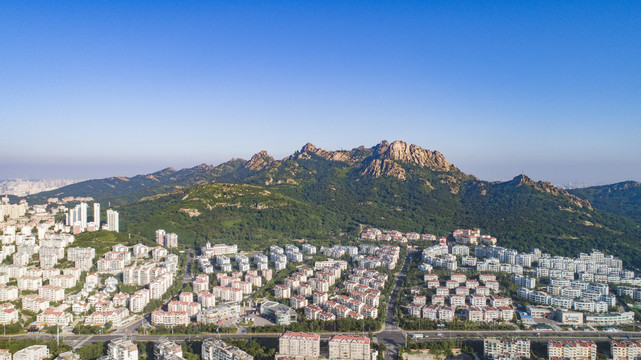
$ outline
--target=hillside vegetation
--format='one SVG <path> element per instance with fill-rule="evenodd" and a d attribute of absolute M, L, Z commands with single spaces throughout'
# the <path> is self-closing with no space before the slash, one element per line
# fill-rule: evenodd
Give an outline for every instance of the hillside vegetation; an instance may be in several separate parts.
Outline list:
<path fill-rule="evenodd" d="M 615 184 L 609 185 L 590 187 L 570 190 L 570 192 L 591 202 L 595 208 L 607 212 L 628 217 L 641 222 L 641 183 L 630 181 Z"/>
<path fill-rule="evenodd" d="M 95 180 L 106 185 L 94 196 L 88 186 L 96 187 L 93 182 L 74 184 L 78 195 L 112 198 L 119 204 L 122 231 L 149 239 L 153 238 L 155 230 L 161 228 L 178 234 L 182 246 L 200 246 L 206 242 L 242 242 L 245 249 L 260 248 L 270 241 L 295 238 L 330 239 L 354 239 L 362 225 L 445 236 L 457 227 L 478 227 L 500 239 L 498 244 L 528 251 L 535 247 L 556 254 L 572 256 L 596 248 L 620 256 L 629 267 L 641 265 L 641 253 L 635 250 L 641 246 L 641 224 L 633 216 L 633 204 L 625 214 L 612 210 L 595 194 L 589 196 L 584 192 L 568 192 L 545 182 L 535 182 L 522 174 L 507 182 L 491 183 L 462 172 L 441 154 L 399 141 L 391 143 L 384 141 L 371 148 L 359 147 L 351 150 L 329 151 L 307 144 L 299 151 L 281 160 L 276 160 L 262 150 L 247 161 L 235 159 L 215 167 L 204 165 L 195 168 L 180 170 L 166 169 L 151 176 L 139 176 L 117 183 L 113 179 Z M 66 194 L 74 194 L 71 187 L 57 191 Z M 633 195 L 620 195 L 628 199 Z"/>
<path fill-rule="evenodd" d="M 255 245 L 260 245 L 259 240 L 302 237 L 311 238 L 327 237 L 336 222 L 334 215 L 319 207 L 291 198 L 276 191 L 250 185 L 222 184 L 207 184 L 144 199 L 136 203 L 121 208 L 121 219 L 126 219 L 125 231 L 149 238 L 154 236 L 156 229 L 164 229 L 168 232 L 178 232 L 180 241 L 185 246 L 201 246 L 207 241 L 223 241 L 244 240 L 255 241 Z"/>
<path fill-rule="evenodd" d="M 489 183 L 463 173 L 437 153 L 401 145 L 396 150 L 394 144 L 382 143 L 371 149 L 358 148 L 351 151 L 330 152 L 307 145 L 300 151 L 282 160 L 275 160 L 263 151 L 236 169 L 216 178 L 238 184 L 208 184 L 147 198 L 122 208 L 122 217 L 126 222 L 128 230 L 149 238 L 158 227 L 177 232 L 187 244 L 201 245 L 206 241 L 242 241 L 250 247 L 258 247 L 262 241 L 284 238 L 328 238 L 341 235 L 346 238 L 358 236 L 361 224 L 383 228 L 446 235 L 458 227 L 481 227 L 483 231 L 499 237 L 500 244 L 527 251 L 535 247 L 557 254 L 574 256 L 580 251 L 588 251 L 595 248 L 621 256 L 627 264 L 641 264 L 641 256 L 632 250 L 641 245 L 639 224 L 631 219 L 593 209 L 590 202 L 544 182 L 536 182 L 522 175 L 503 183 Z"/>

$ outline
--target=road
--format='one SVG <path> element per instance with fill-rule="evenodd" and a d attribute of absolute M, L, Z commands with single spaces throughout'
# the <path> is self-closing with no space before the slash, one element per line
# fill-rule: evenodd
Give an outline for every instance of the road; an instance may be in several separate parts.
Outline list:
<path fill-rule="evenodd" d="M 450 339 L 480 341 L 486 337 L 516 337 L 542 341 L 553 340 L 575 340 L 606 341 L 613 337 L 620 339 L 628 337 L 632 339 L 641 339 L 641 332 L 587 332 L 581 331 L 567 332 L 505 331 L 414 331 L 413 333 L 422 333 L 427 337 L 414 341 L 440 341 Z M 210 334 L 188 335 L 179 334 L 171 335 L 150 335 L 132 334 L 128 336 L 134 341 L 155 341 L 164 338 L 178 342 L 188 340 L 203 339 L 212 337 L 221 338 L 278 338 L 282 333 L 261 333 L 259 334 Z M 61 335 L 60 340 L 75 348 L 100 341 L 105 342 L 122 337 L 122 334 L 84 335 Z M 375 335 L 379 342 L 396 346 L 404 344 L 406 334 L 411 333 L 397 329 L 395 330 L 384 330 Z M 12 339 L 55 340 L 55 335 L 36 333 L 32 334 L 10 335 L 4 336 L 0 335 L 0 339 L 5 338 Z M 325 341 L 334 335 L 343 333 L 321 333 L 321 339 Z M 388 351 L 385 358 L 397 358 Z M 397 347 L 394 351 L 398 351 Z"/>
<path fill-rule="evenodd" d="M 376 339 L 379 344 L 382 343 L 386 345 L 386 358 L 391 358 L 396 359 L 398 356 L 398 348 L 405 343 L 405 332 L 396 325 L 396 308 L 400 291 L 403 287 L 407 273 L 408 268 L 410 263 L 409 258 L 417 251 L 412 249 L 408 249 L 408 253 L 401 265 L 401 270 L 397 273 L 394 285 L 394 288 L 391 293 L 386 309 L 385 322 L 382 330 L 375 334 Z"/>

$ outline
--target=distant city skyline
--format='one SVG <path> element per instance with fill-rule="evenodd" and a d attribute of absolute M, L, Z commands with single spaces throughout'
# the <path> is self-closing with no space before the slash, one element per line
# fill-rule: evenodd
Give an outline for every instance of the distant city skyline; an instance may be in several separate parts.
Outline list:
<path fill-rule="evenodd" d="M 557 184 L 604 184 L 630 180 L 641 181 L 641 66 L 640 2 L 542 2 L 532 3 L 426 2 L 308 3 L 280 1 L 254 4 L 190 3 L 94 3 L 72 2 L 41 4 L 6 2 L 0 5 L 0 46 L 5 50 L 0 60 L 0 128 L 4 135 L 0 145 L 0 178 L 96 178 L 142 174 L 168 167 L 181 168 L 206 163 L 215 165 L 235 157 L 246 158 L 263 149 L 279 160 L 309 142 L 328 150 L 349 149 L 398 139 L 440 152 L 463 171 L 487 180 L 507 180 L 521 173 Z"/>

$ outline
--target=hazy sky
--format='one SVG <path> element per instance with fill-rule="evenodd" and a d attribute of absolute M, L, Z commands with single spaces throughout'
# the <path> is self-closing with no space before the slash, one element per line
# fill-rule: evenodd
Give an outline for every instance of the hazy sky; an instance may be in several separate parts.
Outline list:
<path fill-rule="evenodd" d="M 524 172 L 534 178 L 560 182 L 606 183 L 641 178 L 641 1 L 535 1 L 510 2 L 422 1 L 413 2 L 277 1 L 244 2 L 84 1 L 0 1 L 0 178 L 23 177 L 49 178 L 62 177 L 85 178 L 145 173 L 169 166 L 185 167 L 204 162 L 216 164 L 234 157 L 248 158 L 262 148 L 278 158 L 288 155 L 309 141 L 326 149 L 350 148 L 400 139 L 439 151 L 463 170 L 485 179 L 507 179 Z"/>

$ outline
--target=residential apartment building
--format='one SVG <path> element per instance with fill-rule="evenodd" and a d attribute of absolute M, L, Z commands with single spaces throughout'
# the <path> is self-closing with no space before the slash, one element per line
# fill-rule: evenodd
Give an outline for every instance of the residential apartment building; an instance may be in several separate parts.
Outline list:
<path fill-rule="evenodd" d="M 159 360 L 182 360 L 183 358 L 182 347 L 178 344 L 172 341 L 164 339 L 166 340 L 160 340 L 155 342 L 153 351 L 154 355 L 154 359 Z"/>
<path fill-rule="evenodd" d="M 132 295 L 129 300 L 129 308 L 131 312 L 138 313 L 142 312 L 145 307 L 150 301 L 150 295 L 148 289 L 141 289 Z"/>
<path fill-rule="evenodd" d="M 9 303 L 0 304 L 0 325 L 8 325 L 14 323 L 18 321 L 18 312 L 15 308 L 13 304 Z"/>
<path fill-rule="evenodd" d="M 484 338 L 484 358 L 492 360 L 507 360 L 530 359 L 530 341 L 526 339 L 508 338 Z"/>
<path fill-rule="evenodd" d="M 64 300 L 65 290 L 61 287 L 54 286 L 50 285 L 46 285 L 38 288 L 38 295 L 43 298 L 49 301 L 54 302 L 60 301 Z"/>
<path fill-rule="evenodd" d="M 208 339 L 203 341 L 202 345 L 201 356 L 201 360 L 254 360 L 253 356 L 250 355 L 236 347 L 229 345 L 223 341 L 218 339 Z"/>
<path fill-rule="evenodd" d="M 20 350 L 13 354 L 13 360 L 42 360 L 48 358 L 50 355 L 47 345 L 34 345 Z"/>
<path fill-rule="evenodd" d="M 306 358 L 316 358 L 320 356 L 320 335 L 310 333 L 290 332 L 286 332 L 279 337 L 279 354 L 276 356 L 300 356 Z"/>
<path fill-rule="evenodd" d="M 337 359 L 364 360 L 368 360 L 371 358 L 370 349 L 370 338 L 365 336 L 343 335 L 334 335 L 329 341 L 329 359 Z"/>
<path fill-rule="evenodd" d="M 548 359 L 551 360 L 561 359 L 568 360 L 596 360 L 597 348 L 595 343 L 591 341 L 548 341 Z"/>
<path fill-rule="evenodd" d="M 125 338 L 121 338 L 110 341 L 107 347 L 107 355 L 105 360 L 138 360 L 138 348 L 136 344 L 131 340 Z"/>
<path fill-rule="evenodd" d="M 170 311 L 164 311 L 159 309 L 151 313 L 151 324 L 156 325 L 171 327 L 181 325 L 185 325 L 185 326 L 189 324 L 189 317 L 186 311 L 176 311 L 178 312 Z"/>
<path fill-rule="evenodd" d="M 57 308 L 50 308 L 37 315 L 36 321 L 41 324 L 48 326 L 66 326 L 70 324 L 73 320 L 72 314 L 63 311 Z"/>
<path fill-rule="evenodd" d="M 613 360 L 637 360 L 641 359 L 641 341 L 611 341 L 611 355 Z"/>

